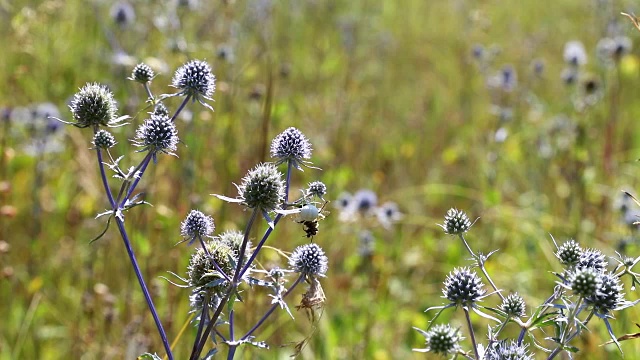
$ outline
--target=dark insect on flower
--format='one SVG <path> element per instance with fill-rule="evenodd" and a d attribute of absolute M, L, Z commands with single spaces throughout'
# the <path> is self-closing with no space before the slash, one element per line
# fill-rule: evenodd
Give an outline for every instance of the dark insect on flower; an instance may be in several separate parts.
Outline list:
<path fill-rule="evenodd" d="M 303 228 L 306 234 L 306 238 L 311 238 L 314 236 L 316 236 L 319 230 L 319 226 L 318 221 L 324 218 L 322 211 L 328 202 L 325 202 L 319 210 L 315 205 L 311 204 L 307 204 L 302 206 L 300 213 L 300 220 L 296 222 L 303 224 Z"/>

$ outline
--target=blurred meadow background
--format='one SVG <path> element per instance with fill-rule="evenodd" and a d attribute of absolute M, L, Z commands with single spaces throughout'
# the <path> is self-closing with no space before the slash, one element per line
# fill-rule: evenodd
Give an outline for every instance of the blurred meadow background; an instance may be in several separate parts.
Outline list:
<path fill-rule="evenodd" d="M 137 125 L 146 117 L 144 89 L 127 78 L 136 64 L 144 61 L 159 74 L 151 85 L 156 93 L 173 93 L 168 85 L 174 70 L 191 58 L 208 60 L 218 81 L 213 112 L 196 105 L 177 121 L 181 141 L 176 157 L 161 156 L 139 186 L 153 207 L 139 207 L 129 213 L 126 224 L 170 341 L 180 337 L 174 352 L 178 360 L 187 356 L 195 329 L 180 332 L 189 318 L 188 292 L 161 279 L 170 271 L 184 275 L 192 249 L 180 242 L 180 223 L 192 207 L 213 215 L 218 232 L 245 227 L 247 213 L 208 194 L 236 195 L 234 184 L 257 162 L 269 160 L 270 139 L 291 125 L 301 130 L 313 144 L 313 168 L 296 175 L 294 190 L 319 179 L 328 186 L 326 215 L 314 240 L 326 250 L 330 269 L 322 282 L 327 299 L 316 323 L 294 310 L 295 322 L 282 311 L 256 334 L 271 345 L 270 351 L 243 348 L 239 358 L 288 358 L 297 342 L 312 336 L 299 357 L 307 359 L 401 359 L 434 357 L 410 351 L 424 346 L 424 339 L 412 326 L 424 328 L 433 314 L 423 310 L 443 303 L 441 285 L 452 268 L 470 264 L 463 246 L 437 226 L 450 206 L 465 210 L 472 219 L 479 218 L 466 237 L 474 249 L 485 253 L 500 248 L 486 265 L 495 282 L 507 292 L 517 290 L 532 307 L 549 297 L 556 279 L 549 271 L 561 271 L 551 236 L 561 243 L 572 237 L 586 247 L 596 247 L 612 257 L 615 250 L 632 257 L 639 256 L 639 228 L 633 224 L 640 208 L 623 197 L 622 189 L 636 195 L 640 184 L 640 103 L 640 33 L 620 12 L 640 12 L 636 2 L 616 0 L 516 1 L 230 0 L 222 1 L 0 1 L 0 198 L 0 359 L 132 359 L 146 351 L 162 353 L 162 347 L 119 236 L 113 227 L 99 241 L 88 243 L 104 229 L 105 221 L 94 217 L 107 208 L 88 132 L 47 120 L 48 115 L 70 121 L 69 98 L 88 81 L 107 84 L 116 95 L 121 114 L 130 114 Z M 392 225 L 373 217 L 350 221 L 341 216 L 340 204 L 362 188 L 375 192 L 377 205 L 394 201 L 402 215 Z M 581 359 L 621 358 L 615 346 L 599 346 L 609 339 L 603 322 L 590 322 L 591 331 L 575 341 Z M 290 250 L 307 241 L 301 226 L 288 217 L 267 244 Z M 638 331 L 640 310 L 633 308 L 617 314 L 612 326 L 617 336 Z M 113 153 L 129 154 L 134 125 L 114 130 L 119 142 Z M 251 324 L 269 301 L 265 296 L 247 298 L 246 309 L 258 309 L 237 322 Z M 628 359 L 640 354 L 640 340 L 621 342 Z M 587 61 L 566 54 L 580 46 L 570 41 L 581 41 Z M 443 319 L 462 326 L 461 312 L 447 312 Z M 261 263 L 282 261 L 276 252 L 264 252 Z M 480 339 L 485 339 L 486 322 L 476 317 Z M 625 283 L 626 298 L 633 301 L 640 296 Z M 491 297 L 485 305 L 497 306 Z M 178 99 L 166 103 L 176 108 Z"/>

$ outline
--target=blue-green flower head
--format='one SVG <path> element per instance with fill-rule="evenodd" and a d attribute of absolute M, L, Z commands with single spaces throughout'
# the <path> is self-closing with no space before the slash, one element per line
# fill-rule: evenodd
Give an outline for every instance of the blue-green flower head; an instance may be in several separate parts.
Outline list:
<path fill-rule="evenodd" d="M 179 95 L 192 97 L 193 101 L 197 101 L 204 105 L 205 105 L 202 99 L 212 100 L 212 96 L 215 90 L 215 77 L 212 73 L 211 68 L 207 62 L 198 60 L 191 60 L 179 68 L 176 71 L 172 80 L 172 86 L 180 90 Z"/>
<path fill-rule="evenodd" d="M 444 287 L 443 291 L 444 297 L 454 304 L 466 306 L 474 303 L 480 300 L 486 292 L 483 288 L 483 283 L 476 273 L 465 267 L 461 268 L 455 268 L 447 277 L 444 283 Z"/>
<path fill-rule="evenodd" d="M 107 131 L 103 129 L 96 131 L 92 142 L 95 148 L 102 149 L 106 150 L 116 145 L 116 141 L 113 135 Z"/>
<path fill-rule="evenodd" d="M 73 118 L 76 122 L 72 124 L 80 128 L 106 126 L 110 126 L 113 122 L 117 121 L 117 106 L 112 93 L 105 85 L 94 83 L 88 83 L 83 87 L 74 96 L 69 107 L 72 113 Z"/>
<path fill-rule="evenodd" d="M 137 129 L 134 143 L 135 145 L 143 148 L 141 151 L 147 150 L 156 153 L 161 152 L 173 155 L 177 148 L 178 139 L 176 126 L 169 118 L 168 116 L 157 115 L 153 114 L 149 119 L 145 120 L 143 124 Z"/>
<path fill-rule="evenodd" d="M 243 204 L 253 209 L 257 208 L 268 212 L 276 209 L 280 207 L 284 199 L 285 185 L 282 175 L 272 163 L 263 163 L 258 165 L 253 169 L 249 171 L 247 175 L 243 178 L 241 184 L 238 188 Z"/>
<path fill-rule="evenodd" d="M 302 274 L 314 276 L 324 276 L 328 269 L 328 259 L 323 250 L 316 243 L 311 243 L 309 244 L 301 245 L 294 250 L 289 260 L 290 267 L 296 272 Z"/>
<path fill-rule="evenodd" d="M 276 165 L 288 162 L 301 171 L 301 166 L 310 163 L 306 160 L 311 158 L 311 144 L 301 131 L 294 127 L 289 127 L 273 139 L 271 146 L 270 153 L 272 158 L 276 159 Z"/>
<path fill-rule="evenodd" d="M 453 328 L 448 324 L 437 324 L 430 330 L 426 332 L 416 328 L 421 333 L 425 336 L 426 344 L 426 349 L 414 349 L 414 351 L 425 352 L 432 352 L 440 355 L 444 355 L 456 353 L 460 348 L 459 342 L 462 340 L 459 330 Z"/>
<path fill-rule="evenodd" d="M 624 302 L 624 297 L 623 288 L 617 276 L 613 273 L 601 274 L 601 286 L 595 295 L 590 296 L 585 299 L 588 304 L 593 308 L 596 313 L 603 315 L 608 313 L 614 310 Z"/>

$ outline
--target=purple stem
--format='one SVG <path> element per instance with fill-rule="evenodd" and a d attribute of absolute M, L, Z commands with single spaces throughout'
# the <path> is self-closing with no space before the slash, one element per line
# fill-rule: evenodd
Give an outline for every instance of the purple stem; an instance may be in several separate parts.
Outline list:
<path fill-rule="evenodd" d="M 138 176 L 135 176 L 135 172 L 134 171 L 134 176 L 135 180 L 134 181 L 127 192 L 126 196 L 122 199 L 119 205 L 119 207 L 123 207 L 126 202 L 126 201 L 130 199 L 131 195 L 142 177 L 149 163 L 152 158 L 154 153 L 150 151 L 147 154 L 143 160 L 141 164 L 141 165 Z"/>
<path fill-rule="evenodd" d="M 183 110 L 188 102 L 191 98 L 191 95 L 187 95 L 179 107 L 176 111 L 174 115 L 171 117 L 171 121 L 174 121 L 182 110 Z"/>

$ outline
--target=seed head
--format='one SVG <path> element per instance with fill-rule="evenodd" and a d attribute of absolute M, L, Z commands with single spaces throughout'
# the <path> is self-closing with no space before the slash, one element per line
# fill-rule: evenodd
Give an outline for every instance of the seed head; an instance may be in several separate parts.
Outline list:
<path fill-rule="evenodd" d="M 270 163 L 263 163 L 258 165 L 247 174 L 242 180 L 241 184 L 238 188 L 243 203 L 250 208 L 258 208 L 267 211 L 271 211 L 279 207 L 284 199 L 285 184 L 282 178 L 282 174 L 278 171 L 274 165 Z"/>
<path fill-rule="evenodd" d="M 304 165 L 311 156 L 311 144 L 301 131 L 294 127 L 289 127 L 273 139 L 271 146 L 271 157 L 276 159 L 276 165 L 286 162 L 288 162 L 301 171 L 301 165 Z"/>
<path fill-rule="evenodd" d="M 596 296 L 602 285 L 602 279 L 599 273 L 592 268 L 578 268 L 577 270 L 570 273 L 568 277 L 568 284 L 575 294 L 586 298 Z"/>
<path fill-rule="evenodd" d="M 560 246 L 556 252 L 555 255 L 565 267 L 571 267 L 577 264 L 580 259 L 581 255 L 583 251 L 577 242 L 573 240 L 569 240 Z"/>
<path fill-rule="evenodd" d="M 210 236 L 213 232 L 215 228 L 214 222 L 212 217 L 206 215 L 200 211 L 196 210 L 191 210 L 181 225 L 181 234 L 185 239 L 189 240 L 189 245 L 199 238 L 203 239 Z"/>
<path fill-rule="evenodd" d="M 88 83 L 75 94 L 69 107 L 76 122 L 74 125 L 80 128 L 104 126 L 110 126 L 116 119 L 117 107 L 113 95 L 106 86 L 95 83 L 93 84 Z"/>
<path fill-rule="evenodd" d="M 444 224 L 439 224 L 444 230 L 446 234 L 456 235 L 457 234 L 462 234 L 466 232 L 471 228 L 472 224 L 470 220 L 465 212 L 454 208 L 452 208 L 447 211 L 445 218 Z"/>
<path fill-rule="evenodd" d="M 177 130 L 175 124 L 166 116 L 152 114 L 136 131 L 136 137 L 134 143 L 137 146 L 142 147 L 142 151 L 148 150 L 155 153 L 157 152 L 161 152 L 173 155 L 177 148 L 177 144 L 179 140 L 177 134 Z"/>
<path fill-rule="evenodd" d="M 316 243 L 311 243 L 309 244 L 301 245 L 294 250 L 289 261 L 290 266 L 295 272 L 307 275 L 316 276 L 324 276 L 328 269 L 328 259 L 322 249 Z"/>
<path fill-rule="evenodd" d="M 601 281 L 601 285 L 596 294 L 585 298 L 586 302 L 592 306 L 596 313 L 604 315 L 616 309 L 624 300 L 623 288 L 619 281 L 618 277 L 611 273 L 610 273 L 600 275 Z"/>
<path fill-rule="evenodd" d="M 319 181 L 315 181 L 308 184 L 309 188 L 308 186 L 307 193 L 306 191 L 307 196 L 315 196 L 321 199 L 323 199 L 323 197 L 326 193 L 327 189 L 326 185 L 323 182 Z"/>
<path fill-rule="evenodd" d="M 212 100 L 211 98 L 215 90 L 215 77 L 212 73 L 209 65 L 207 62 L 198 60 L 192 60 L 182 66 L 176 71 L 172 80 L 172 86 L 181 90 L 179 94 L 186 96 L 192 96 L 193 100 L 197 100 L 204 104 L 201 98 Z"/>
<path fill-rule="evenodd" d="M 608 264 L 605 259 L 605 255 L 599 250 L 595 249 L 585 249 L 581 254 L 577 266 L 579 268 L 589 268 L 601 273 L 605 271 Z"/>
<path fill-rule="evenodd" d="M 212 258 L 225 273 L 229 276 L 234 270 L 233 264 L 236 262 L 233 250 L 225 244 L 216 240 L 210 240 L 204 243 L 211 257 L 209 257 L 202 247 L 198 247 L 191 256 L 187 270 L 188 282 L 191 287 L 202 287 L 207 285 L 216 280 L 220 280 L 225 277 L 219 274 L 212 262 Z M 220 284 L 210 286 L 217 292 L 224 290 L 224 284 L 221 280 Z"/>
<path fill-rule="evenodd" d="M 455 268 L 447 277 L 444 283 L 444 290 L 443 288 L 444 297 L 456 305 L 467 305 L 478 301 L 485 293 L 482 282 L 475 272 L 470 271 L 467 267 L 462 268 Z"/>
<path fill-rule="evenodd" d="M 425 337 L 427 347 L 426 351 L 430 351 L 438 354 L 445 355 L 456 352 L 460 348 L 459 343 L 462 338 L 458 330 L 453 328 L 447 324 L 437 324 L 430 331 L 426 332 Z"/>
<path fill-rule="evenodd" d="M 142 83 L 146 83 L 152 80 L 155 76 L 154 71 L 147 64 L 141 63 L 135 66 L 129 79 L 138 82 Z"/>
<path fill-rule="evenodd" d="M 518 345 L 518 343 L 512 340 L 508 342 L 503 340 L 495 343 L 490 347 L 487 350 L 485 354 L 484 360 L 533 360 L 534 358 L 532 354 L 527 351 L 527 344 Z"/>
<path fill-rule="evenodd" d="M 96 132 L 92 142 L 95 148 L 100 149 L 108 149 L 116 145 L 116 140 L 112 134 L 105 130 L 101 129 Z"/>
<path fill-rule="evenodd" d="M 500 310 L 504 312 L 509 316 L 515 316 L 520 317 L 525 315 L 525 309 L 526 309 L 524 300 L 521 296 L 516 293 L 512 293 L 505 298 L 500 306 Z"/>

